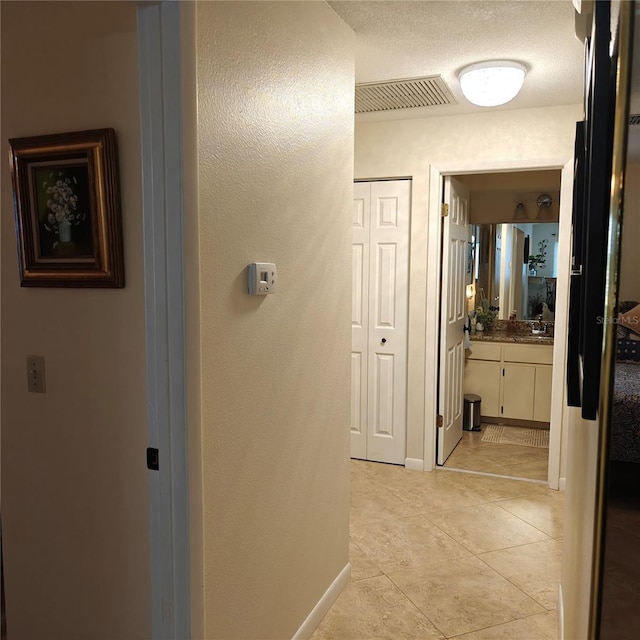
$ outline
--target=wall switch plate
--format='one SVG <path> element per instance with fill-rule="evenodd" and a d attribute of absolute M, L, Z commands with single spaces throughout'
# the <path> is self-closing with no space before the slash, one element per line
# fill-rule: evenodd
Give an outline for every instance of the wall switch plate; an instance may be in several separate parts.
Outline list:
<path fill-rule="evenodd" d="M 45 364 L 43 356 L 27 356 L 27 365 L 28 387 L 29 392 L 45 393 Z"/>
<path fill-rule="evenodd" d="M 250 263 L 248 266 L 248 291 L 250 295 L 263 295 L 275 293 L 277 288 L 277 269 L 275 263 Z"/>

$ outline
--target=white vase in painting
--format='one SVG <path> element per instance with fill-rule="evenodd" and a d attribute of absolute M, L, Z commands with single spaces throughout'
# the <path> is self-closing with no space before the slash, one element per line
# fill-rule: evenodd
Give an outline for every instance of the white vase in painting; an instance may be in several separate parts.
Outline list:
<path fill-rule="evenodd" d="M 71 225 L 69 221 L 65 219 L 61 220 L 63 221 L 58 222 L 58 236 L 60 242 L 71 242 Z"/>

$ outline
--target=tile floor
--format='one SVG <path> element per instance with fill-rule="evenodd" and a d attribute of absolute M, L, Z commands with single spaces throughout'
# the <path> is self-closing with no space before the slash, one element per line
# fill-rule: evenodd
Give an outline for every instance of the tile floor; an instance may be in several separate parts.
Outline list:
<path fill-rule="evenodd" d="M 464 431 L 462 439 L 445 463 L 445 468 L 454 468 L 536 480 L 546 481 L 548 474 L 548 449 L 526 446 L 481 442 L 486 425 L 482 423 L 480 432 Z"/>
<path fill-rule="evenodd" d="M 351 581 L 313 635 L 312 640 L 430 640 L 450 638 L 469 640 L 557 640 L 556 604 L 562 542 L 563 494 L 548 489 L 542 484 L 443 470 L 428 473 L 409 471 L 402 467 L 352 460 L 350 547 Z"/>

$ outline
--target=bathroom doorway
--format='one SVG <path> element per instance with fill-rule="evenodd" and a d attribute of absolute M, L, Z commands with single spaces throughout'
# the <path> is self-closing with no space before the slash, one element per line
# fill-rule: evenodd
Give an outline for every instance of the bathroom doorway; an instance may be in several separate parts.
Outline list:
<path fill-rule="evenodd" d="M 469 233 L 465 269 L 465 300 L 469 321 L 464 363 L 465 424 L 460 441 L 442 465 L 446 469 L 512 477 L 547 483 L 549 475 L 549 453 L 556 283 L 561 265 L 558 260 L 558 248 L 561 169 L 457 175 L 453 176 L 469 190 Z"/>

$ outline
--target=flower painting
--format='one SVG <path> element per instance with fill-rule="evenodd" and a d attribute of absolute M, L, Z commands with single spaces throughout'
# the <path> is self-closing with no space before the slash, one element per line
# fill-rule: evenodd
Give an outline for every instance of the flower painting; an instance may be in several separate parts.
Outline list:
<path fill-rule="evenodd" d="M 21 286 L 64 287 L 124 287 L 124 271 L 115 132 L 112 128 L 9 140 L 11 148 L 11 163 Z"/>
<path fill-rule="evenodd" d="M 91 231 L 89 183 L 88 169 L 86 165 L 59 167 L 45 167 L 34 170 L 34 180 L 37 185 L 37 204 L 38 208 L 40 252 L 44 256 L 91 257 L 93 252 Z"/>

